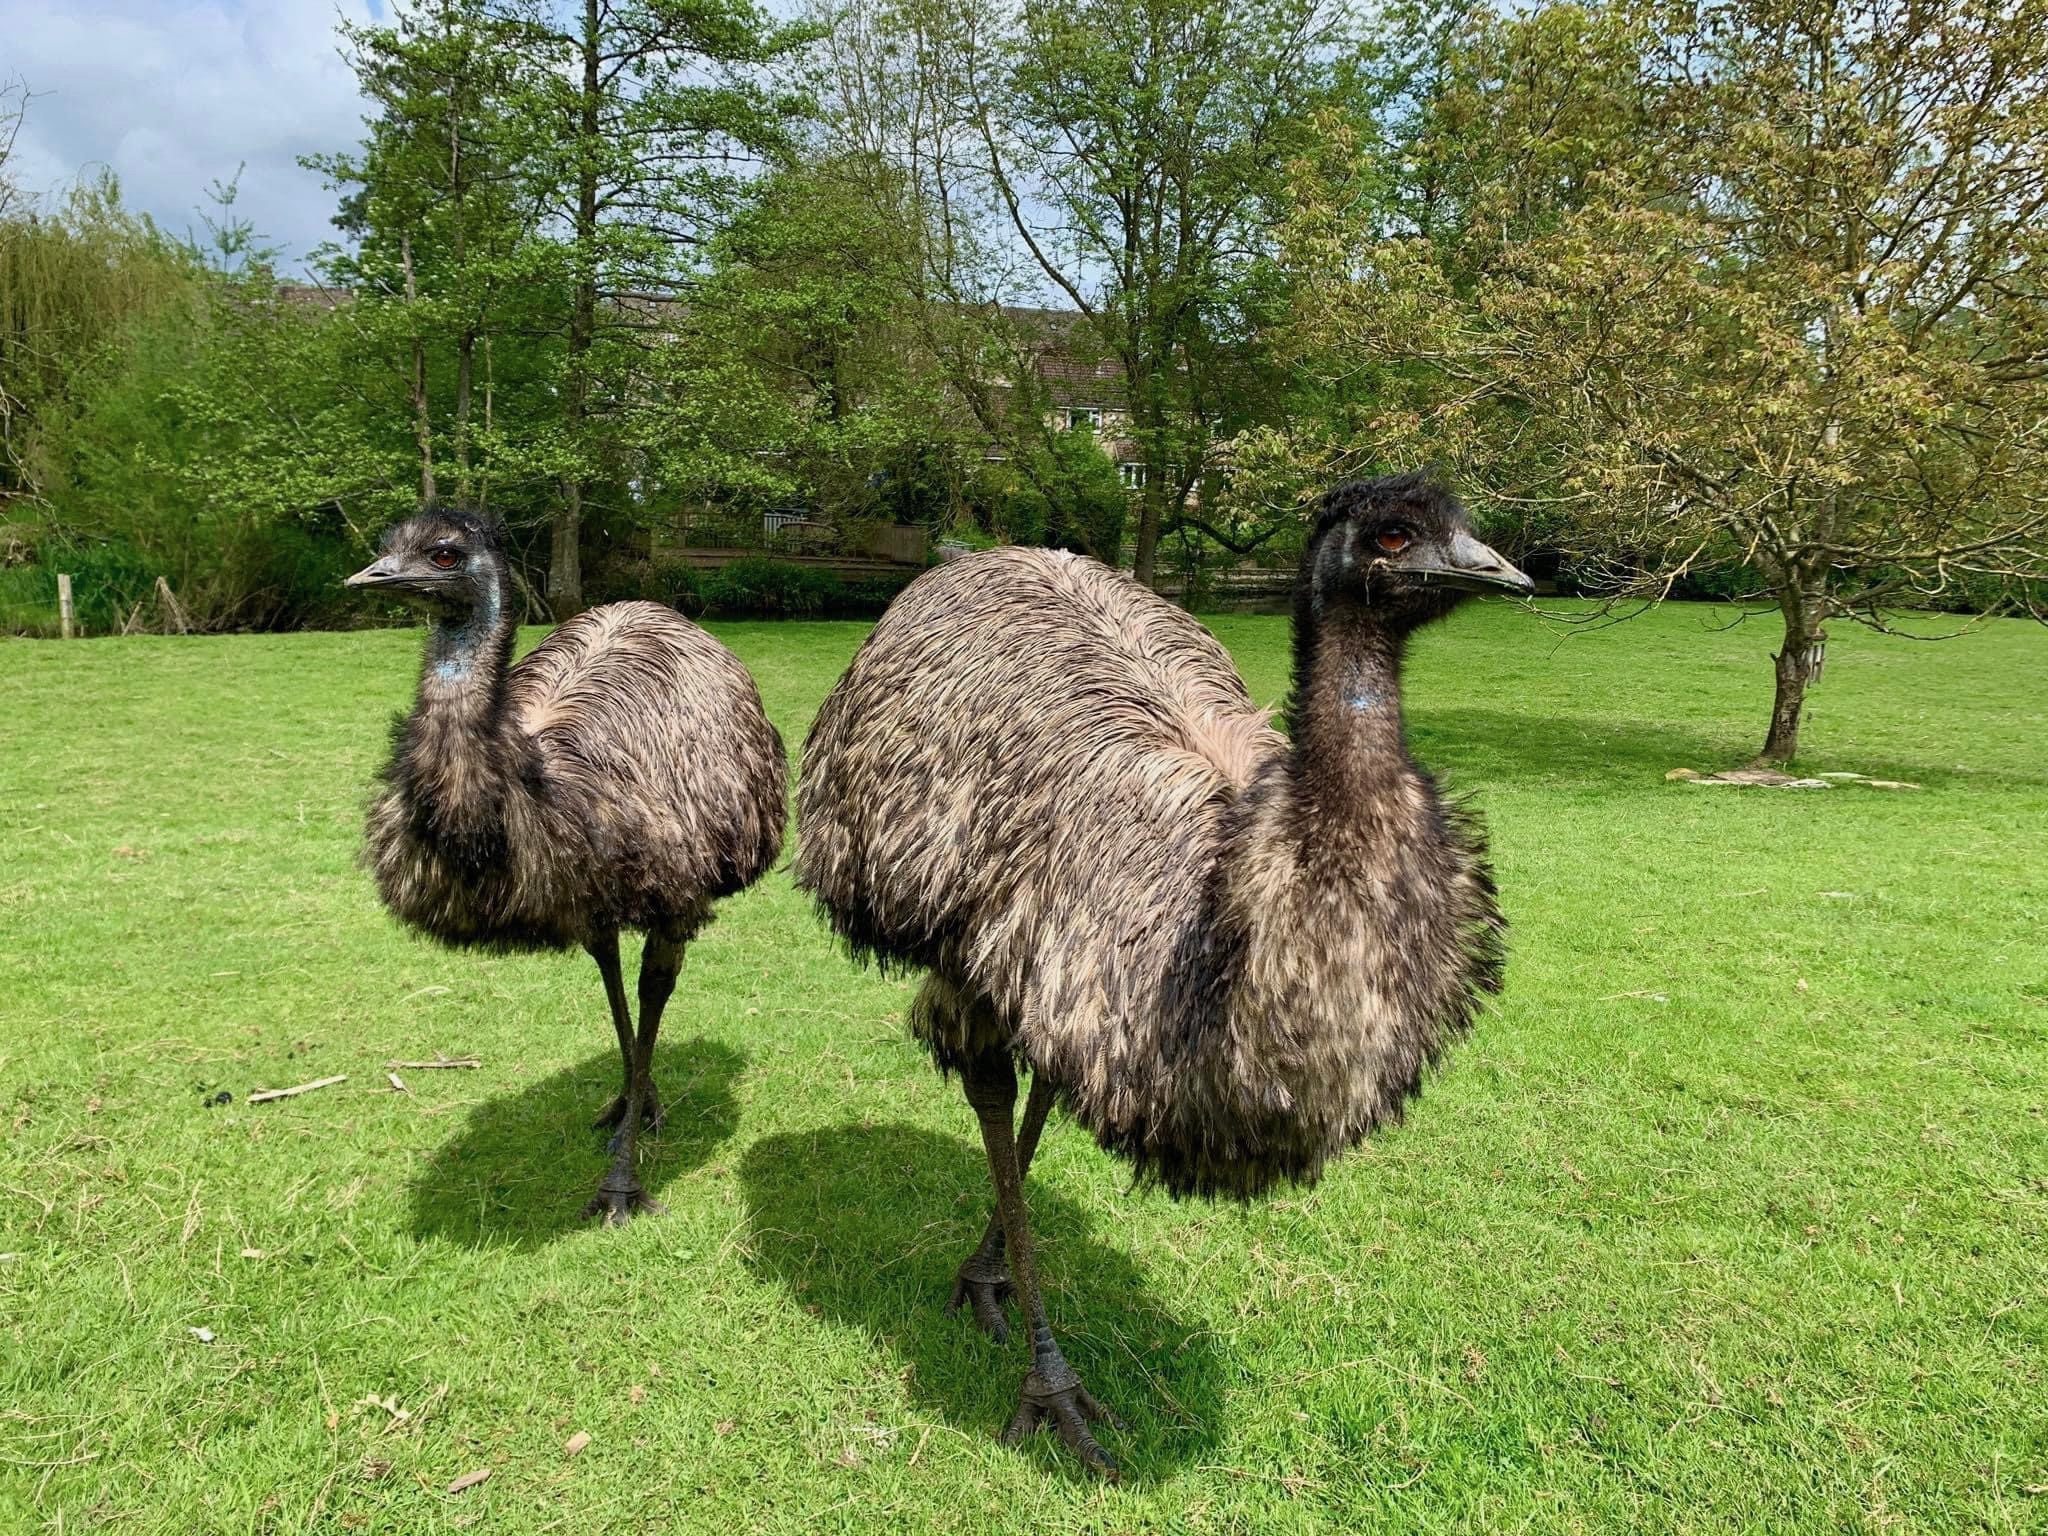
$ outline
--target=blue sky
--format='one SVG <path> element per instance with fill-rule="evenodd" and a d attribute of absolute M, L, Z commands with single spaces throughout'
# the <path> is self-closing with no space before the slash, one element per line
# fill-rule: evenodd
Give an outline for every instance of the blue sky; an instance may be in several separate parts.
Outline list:
<path fill-rule="evenodd" d="M 34 192 L 58 190 L 90 167 L 110 166 L 121 179 L 125 200 L 179 233 L 196 226 L 207 183 L 230 177 L 245 160 L 237 211 L 286 251 L 286 268 L 332 233 L 328 221 L 334 201 L 317 176 L 296 166 L 299 154 L 348 148 L 359 139 L 364 109 L 351 73 L 338 56 L 337 21 L 382 16 L 378 0 L 0 0 L 0 81 L 19 80 L 33 93 L 11 168 L 12 178 Z"/>

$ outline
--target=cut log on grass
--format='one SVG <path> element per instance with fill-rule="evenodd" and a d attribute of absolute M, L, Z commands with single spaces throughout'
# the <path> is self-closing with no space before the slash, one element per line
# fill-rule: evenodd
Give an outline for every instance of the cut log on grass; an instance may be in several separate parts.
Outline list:
<path fill-rule="evenodd" d="M 266 1089 L 253 1092 L 247 1098 L 248 1103 L 253 1104 L 293 1097 L 346 1082 L 348 1077 L 344 1074 L 329 1077 L 282 1089 Z"/>

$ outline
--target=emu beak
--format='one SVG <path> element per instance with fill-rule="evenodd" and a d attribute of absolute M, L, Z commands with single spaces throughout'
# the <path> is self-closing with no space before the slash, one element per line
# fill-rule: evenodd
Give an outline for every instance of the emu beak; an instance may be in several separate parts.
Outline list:
<path fill-rule="evenodd" d="M 1467 533 L 1460 530 L 1449 541 L 1446 560 L 1440 565 L 1423 569 L 1418 573 L 1438 584 L 1479 592 L 1501 592 L 1518 597 L 1529 596 L 1535 589 L 1533 581 L 1490 547 Z"/>
<path fill-rule="evenodd" d="M 377 587 L 396 584 L 404 580 L 397 562 L 392 556 L 381 557 L 365 568 L 345 579 L 344 586 L 348 588 Z"/>

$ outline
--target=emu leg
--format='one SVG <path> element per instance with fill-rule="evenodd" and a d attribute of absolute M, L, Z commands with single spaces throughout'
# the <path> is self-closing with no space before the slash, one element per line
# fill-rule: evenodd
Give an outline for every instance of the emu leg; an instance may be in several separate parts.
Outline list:
<path fill-rule="evenodd" d="M 957 1271 L 947 1309 L 950 1315 L 969 1305 L 975 1324 L 999 1343 L 1007 1343 L 1010 1331 L 1003 1304 L 1014 1295 L 1014 1283 L 1004 1260 L 1005 1241 L 1000 1210 L 992 1213 L 979 1246 Z M 1020 1185 L 1027 1175 L 1055 1094 L 1049 1081 L 1035 1072 L 1017 1136 L 1016 1155 Z"/>
<path fill-rule="evenodd" d="M 642 1189 L 635 1168 L 638 1135 L 652 1088 L 651 1060 L 663 1013 L 674 986 L 681 959 L 682 943 L 663 934 L 649 933 L 643 953 L 638 984 L 640 1012 L 639 1030 L 634 1045 L 629 1082 L 611 1167 L 600 1184 L 598 1193 L 585 1208 L 584 1216 L 602 1215 L 606 1225 L 624 1225 L 639 1213 L 659 1214 L 664 1208 Z"/>
<path fill-rule="evenodd" d="M 1016 1086 L 1015 1069 L 1006 1051 L 974 1058 L 961 1072 L 965 1093 L 980 1122 L 1017 1291 L 1031 1330 L 1033 1364 L 1021 1387 L 1019 1408 L 1002 1437 L 1005 1443 L 1015 1443 L 1049 1422 L 1088 1467 L 1114 1481 L 1119 1475 L 1115 1464 L 1096 1442 L 1088 1426 L 1111 1417 L 1090 1395 L 1062 1354 L 1047 1321 L 1038 1280 L 1013 1135 Z"/>
<path fill-rule="evenodd" d="M 632 1085 L 635 1051 L 633 1022 L 624 987 L 616 929 L 607 929 L 585 941 L 600 970 L 621 1054 L 622 1070 L 622 1090 L 592 1124 L 594 1129 L 611 1129 L 614 1133 L 607 1145 L 608 1152 L 617 1154 L 621 1127 Z M 641 1120 L 648 1128 L 658 1131 L 664 1118 L 658 1091 L 650 1078 Z"/>

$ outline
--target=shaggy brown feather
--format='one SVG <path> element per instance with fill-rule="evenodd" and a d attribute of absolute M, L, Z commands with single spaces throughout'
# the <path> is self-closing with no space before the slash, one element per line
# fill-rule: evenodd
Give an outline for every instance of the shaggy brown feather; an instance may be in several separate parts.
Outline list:
<path fill-rule="evenodd" d="M 921 576 L 893 603 L 819 713 L 803 754 L 796 876 L 859 954 L 930 971 L 911 1020 L 943 1068 L 1002 1045 L 1051 1082 L 1098 1141 L 1177 1194 L 1250 1196 L 1281 1180 L 1313 1180 L 1327 1159 L 1394 1117 L 1500 977 L 1502 926 L 1478 820 L 1446 802 L 1403 746 L 1398 676 L 1404 635 L 1458 600 L 1423 577 L 1392 579 L 1366 539 L 1392 520 L 1443 522 L 1442 542 L 1463 534 L 1462 511 L 1425 480 L 1348 486 L 1331 497 L 1302 566 L 1292 744 L 1267 724 L 1221 646 L 1199 623 L 1124 576 L 1070 553 L 1008 547 L 965 558 Z"/>

